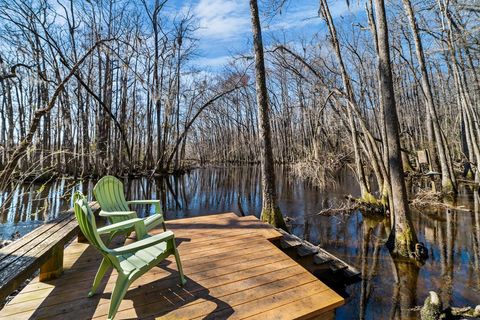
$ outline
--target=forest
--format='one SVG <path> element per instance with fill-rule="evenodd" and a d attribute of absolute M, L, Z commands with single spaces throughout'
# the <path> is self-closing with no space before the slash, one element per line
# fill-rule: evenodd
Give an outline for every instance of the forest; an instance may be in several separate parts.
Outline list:
<path fill-rule="evenodd" d="M 162 10 L 167 1 L 145 1 L 140 5 L 130 1 L 90 1 L 84 2 L 14 1 L 3 3 L 0 12 L 2 21 L 1 86 L 1 168 L 6 167 L 17 147 L 28 137 L 30 141 L 12 170 L 19 174 L 62 174 L 76 176 L 101 175 L 107 172 L 119 174 L 145 174 L 177 171 L 193 163 L 258 163 L 260 159 L 252 54 L 235 55 L 223 71 L 216 74 L 203 72 L 188 62 L 195 54 L 195 17 L 187 12 L 173 17 L 164 17 Z M 351 163 L 365 192 L 369 192 L 366 179 L 372 171 L 380 186 L 385 175 L 386 137 L 378 87 L 376 64 L 379 38 L 371 1 L 364 4 L 368 20 L 350 25 L 336 25 L 330 13 L 328 3 L 321 1 L 318 13 L 328 28 L 300 44 L 272 43 L 265 50 L 274 157 L 274 162 L 315 168 L 309 175 L 324 181 L 346 163 Z M 427 148 L 432 156 L 433 170 L 442 173 L 442 186 L 454 191 L 456 187 L 454 168 L 473 178 L 479 153 L 476 105 L 480 88 L 477 70 L 478 60 L 478 7 L 453 1 L 427 2 L 393 1 L 386 7 L 397 20 L 389 26 L 391 65 L 395 98 L 398 104 L 399 129 L 404 160 L 410 159 L 416 150 Z M 322 171 L 316 163 L 328 163 Z"/>
<path fill-rule="evenodd" d="M 179 177 L 199 168 L 260 166 L 261 170 L 262 202 L 261 219 L 287 231 L 289 212 L 280 209 L 275 173 L 279 167 L 287 167 L 289 175 L 323 192 L 336 189 L 347 172 L 358 192 L 328 208 L 321 208 L 324 214 L 348 214 L 360 208 L 362 215 L 387 217 L 387 245 L 394 258 L 401 257 L 423 264 L 428 257 L 428 245 L 412 218 L 419 207 L 431 210 L 459 210 L 462 196 L 478 197 L 480 150 L 480 2 L 461 0 L 411 0 L 313 1 L 315 10 L 306 13 L 304 23 L 315 31 L 294 40 L 288 37 L 288 29 L 278 32 L 268 26 L 271 21 L 281 21 L 286 13 L 299 4 L 285 0 L 250 0 L 247 11 L 249 30 L 246 48 L 236 52 L 229 51 L 229 59 L 213 70 L 198 63 L 201 56 L 199 33 L 204 29 L 196 9 L 167 0 L 10 0 L 0 2 L 0 203 L 3 212 L 8 211 L 16 187 L 30 183 L 50 183 L 59 179 L 94 180 L 106 175 L 153 181 L 162 177 Z M 479 257 L 479 230 L 472 232 L 475 260 Z M 337 13 L 339 5 L 347 9 L 341 14 Z"/>

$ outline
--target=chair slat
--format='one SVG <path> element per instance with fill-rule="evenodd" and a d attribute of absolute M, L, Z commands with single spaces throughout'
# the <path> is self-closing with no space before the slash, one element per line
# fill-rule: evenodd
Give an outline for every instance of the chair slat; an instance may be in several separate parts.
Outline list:
<path fill-rule="evenodd" d="M 111 297 L 108 319 L 113 319 L 129 287 L 135 280 L 155 266 L 171 254 L 175 255 L 180 277 L 180 283 L 182 286 L 186 282 L 183 272 L 178 251 L 175 246 L 175 241 L 173 233 L 169 232 L 151 237 L 147 235 L 138 241 L 132 249 L 132 245 L 118 248 L 112 250 L 107 248 L 98 234 L 94 215 L 89 207 L 86 199 L 78 190 L 74 195 L 74 208 L 75 216 L 82 231 L 91 244 L 102 254 L 103 259 L 94 280 L 89 296 L 94 294 L 107 270 L 113 268 L 117 270 L 118 276 Z M 132 223 L 142 222 L 142 220 L 134 219 Z M 115 228 L 115 224 L 110 227 Z"/>
<path fill-rule="evenodd" d="M 112 212 L 122 212 L 131 211 L 131 210 L 125 197 L 123 184 L 120 180 L 113 176 L 105 176 L 98 181 L 93 190 L 95 196 L 103 211 Z M 150 217 L 144 218 L 145 228 L 147 231 L 152 229 L 157 226 L 164 223 L 163 215 L 161 211 L 161 206 L 157 203 L 155 206 L 155 218 Z M 114 215 L 107 217 L 111 223 L 116 223 L 134 218 L 136 216 Z M 124 230 L 123 233 L 128 233 L 133 230 L 130 228 Z M 149 202 L 154 200 L 148 200 Z M 165 226 L 163 226 L 163 227 L 165 231 Z"/>

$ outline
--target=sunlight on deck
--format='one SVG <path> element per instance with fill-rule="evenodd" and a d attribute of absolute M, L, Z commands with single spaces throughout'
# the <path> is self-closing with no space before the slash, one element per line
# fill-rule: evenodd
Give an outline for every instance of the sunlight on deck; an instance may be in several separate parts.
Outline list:
<path fill-rule="evenodd" d="M 281 237 L 277 231 L 252 216 L 238 217 L 231 213 L 167 221 L 167 227 L 174 231 L 188 283 L 183 287 L 179 287 L 175 259 L 171 257 L 133 283 L 120 306 L 116 319 L 149 318 L 176 319 L 244 319 L 248 318 L 277 319 L 309 318 L 320 315 L 325 316 L 344 303 L 342 298 L 290 258 L 269 241 Z M 31 319 L 45 318 L 52 319 L 85 319 L 92 318 L 105 319 L 108 312 L 109 300 L 117 275 L 115 271 L 105 277 L 96 295 L 90 299 L 86 297 L 101 259 L 100 254 L 87 244 L 74 242 L 65 249 L 64 274 L 58 279 L 45 283 L 39 282 L 37 277 L 0 311 L 0 318 Z"/>

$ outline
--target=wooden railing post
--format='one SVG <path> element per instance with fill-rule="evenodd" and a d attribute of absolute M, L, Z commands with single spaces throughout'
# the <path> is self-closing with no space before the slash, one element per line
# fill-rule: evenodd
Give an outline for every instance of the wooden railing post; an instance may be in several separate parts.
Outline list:
<path fill-rule="evenodd" d="M 58 245 L 53 248 L 52 255 L 40 268 L 39 280 L 42 282 L 58 278 L 63 271 L 63 265 L 64 249 L 63 245 Z"/>
<path fill-rule="evenodd" d="M 80 243 L 88 243 L 88 240 L 85 236 L 81 230 L 79 230 L 77 238 L 77 242 Z"/>

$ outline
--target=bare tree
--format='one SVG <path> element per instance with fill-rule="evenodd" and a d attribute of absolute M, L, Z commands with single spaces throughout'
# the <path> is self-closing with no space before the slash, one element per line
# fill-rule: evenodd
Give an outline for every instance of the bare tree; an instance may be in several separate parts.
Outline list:
<path fill-rule="evenodd" d="M 375 0 L 375 8 L 377 17 L 378 47 L 379 89 L 381 92 L 381 100 L 384 110 L 384 115 L 387 137 L 389 148 L 389 158 L 390 180 L 392 188 L 392 195 L 393 203 L 390 203 L 390 211 L 394 218 L 394 224 L 390 238 L 394 239 L 393 246 L 393 251 L 403 256 L 409 257 L 414 250 L 417 240 L 413 225 L 411 221 L 401 155 L 399 128 L 391 67 L 389 38 L 387 20 L 385 10 L 385 5 L 383 0 Z"/>
<path fill-rule="evenodd" d="M 262 36 L 257 0 L 250 0 L 250 9 L 255 57 L 256 92 L 259 118 L 259 125 L 261 146 L 262 172 L 263 204 L 262 206 L 261 219 L 279 228 L 286 229 L 284 220 L 277 202 L 272 142 L 269 115 L 269 106 L 267 88 Z"/>
<path fill-rule="evenodd" d="M 451 157 L 444 144 L 444 136 L 441 129 L 437 114 L 430 81 L 427 70 L 423 48 L 422 42 L 420 36 L 417 23 L 410 0 L 403 0 L 405 8 L 409 21 L 414 40 L 417 58 L 421 74 L 421 82 L 424 96 L 427 107 L 427 111 L 433 124 L 433 129 L 439 158 L 442 177 L 442 188 L 447 192 L 456 192 L 457 189 L 455 176 L 453 173 L 453 169 L 447 159 Z M 435 149 L 430 148 L 431 154 Z"/>

